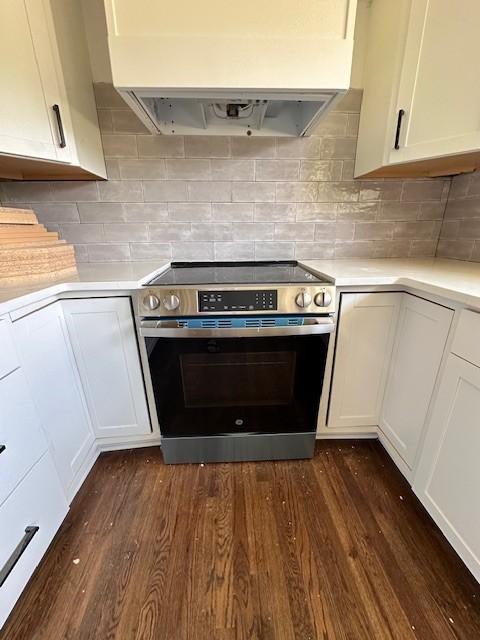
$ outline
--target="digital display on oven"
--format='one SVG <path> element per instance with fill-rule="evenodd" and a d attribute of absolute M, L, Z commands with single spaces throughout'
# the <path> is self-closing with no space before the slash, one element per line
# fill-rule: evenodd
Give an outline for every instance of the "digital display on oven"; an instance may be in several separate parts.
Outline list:
<path fill-rule="evenodd" d="M 227 290 L 223 291 L 198 291 L 198 307 L 200 312 L 250 311 L 272 311 L 277 310 L 277 290 L 246 290 L 238 291 Z"/>

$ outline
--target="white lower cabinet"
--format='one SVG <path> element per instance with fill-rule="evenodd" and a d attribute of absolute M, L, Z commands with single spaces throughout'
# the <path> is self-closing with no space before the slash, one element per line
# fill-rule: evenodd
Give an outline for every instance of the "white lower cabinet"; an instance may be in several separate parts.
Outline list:
<path fill-rule="evenodd" d="M 455 355 L 450 354 L 442 377 L 422 451 L 414 478 L 413 489 L 449 541 L 475 577 L 480 581 L 480 426 L 480 368 Z"/>
<path fill-rule="evenodd" d="M 380 421 L 381 437 L 382 441 L 404 474 L 409 477 L 423 432 L 429 406 L 438 372 L 444 351 L 454 312 L 452 310 L 409 294 L 403 293 L 398 324 L 393 352 L 388 374 Z"/>
<path fill-rule="evenodd" d="M 328 420 L 328 429 L 349 428 L 352 432 L 359 428 L 364 431 L 365 426 L 376 427 L 379 423 L 380 411 L 388 368 L 392 351 L 402 294 L 398 293 L 378 293 L 342 293 L 330 400 Z"/>
<path fill-rule="evenodd" d="M 30 471 L 7 499 L 0 507 L 0 627 L 1 627 L 45 552 L 68 511 L 68 506 L 53 463 L 50 453 L 46 452 Z"/>
<path fill-rule="evenodd" d="M 87 402 L 96 438 L 148 435 L 151 430 L 133 317 L 129 298 L 123 297 L 110 298 L 70 299 L 62 302 L 66 322 Z"/>
<path fill-rule="evenodd" d="M 60 301 L 13 322 L 16 342 L 27 377 L 31 393 L 47 436 L 54 460 L 68 500 L 72 499 L 83 479 L 84 471 L 83 466 L 90 456 L 95 445 L 94 437 L 64 320 Z"/>

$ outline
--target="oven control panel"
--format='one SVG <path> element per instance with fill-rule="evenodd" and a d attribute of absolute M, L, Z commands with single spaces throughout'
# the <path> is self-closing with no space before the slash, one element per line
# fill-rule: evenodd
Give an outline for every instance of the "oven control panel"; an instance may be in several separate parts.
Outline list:
<path fill-rule="evenodd" d="M 198 291 L 198 308 L 200 312 L 224 312 L 247 311 L 276 311 L 278 307 L 277 298 L 277 290 L 270 289 L 268 290 L 228 290 Z"/>

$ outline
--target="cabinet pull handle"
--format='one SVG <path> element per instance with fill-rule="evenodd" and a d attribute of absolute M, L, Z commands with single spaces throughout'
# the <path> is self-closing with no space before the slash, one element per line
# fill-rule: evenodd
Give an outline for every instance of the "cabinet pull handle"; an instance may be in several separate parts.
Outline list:
<path fill-rule="evenodd" d="M 404 109 L 400 109 L 398 113 L 397 125 L 396 130 L 395 138 L 394 149 L 397 150 L 400 148 L 399 139 L 400 141 L 401 126 L 403 117 L 405 113 Z"/>
<path fill-rule="evenodd" d="M 60 110 L 60 108 L 58 104 L 54 104 L 52 108 L 56 116 L 58 129 L 60 142 L 59 143 L 60 148 L 64 148 L 66 147 L 66 143 L 63 126 Z"/>
<path fill-rule="evenodd" d="M 39 526 L 27 526 L 25 529 L 25 533 L 21 540 L 3 567 L 0 571 L 0 587 L 2 586 L 13 569 L 28 546 L 35 535 L 39 530 Z"/>
<path fill-rule="evenodd" d="M 6 445 L 1 444 L 0 447 L 0 454 L 4 452 L 6 449 Z"/>

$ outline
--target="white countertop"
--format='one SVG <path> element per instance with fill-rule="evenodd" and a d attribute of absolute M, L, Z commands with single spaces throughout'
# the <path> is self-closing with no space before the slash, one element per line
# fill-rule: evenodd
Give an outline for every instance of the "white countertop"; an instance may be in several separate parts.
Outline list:
<path fill-rule="evenodd" d="M 476 263 L 436 258 L 426 259 L 354 259 L 301 261 L 305 266 L 332 279 L 338 287 L 373 286 L 392 286 L 411 289 L 428 294 L 436 295 L 480 310 L 480 263 Z M 26 286 L 0 288 L 0 315 L 43 300 L 69 292 L 134 290 L 152 278 L 168 266 L 168 262 L 143 262 L 141 263 L 88 263 L 78 265 L 78 274 L 52 282 L 39 283 Z"/>
<path fill-rule="evenodd" d="M 331 278 L 338 287 L 392 285 L 417 290 L 426 294 L 436 295 L 480 310 L 480 263 L 437 258 L 415 259 L 391 259 L 354 259 L 301 261 L 304 265 L 316 272 L 324 274 Z"/>

